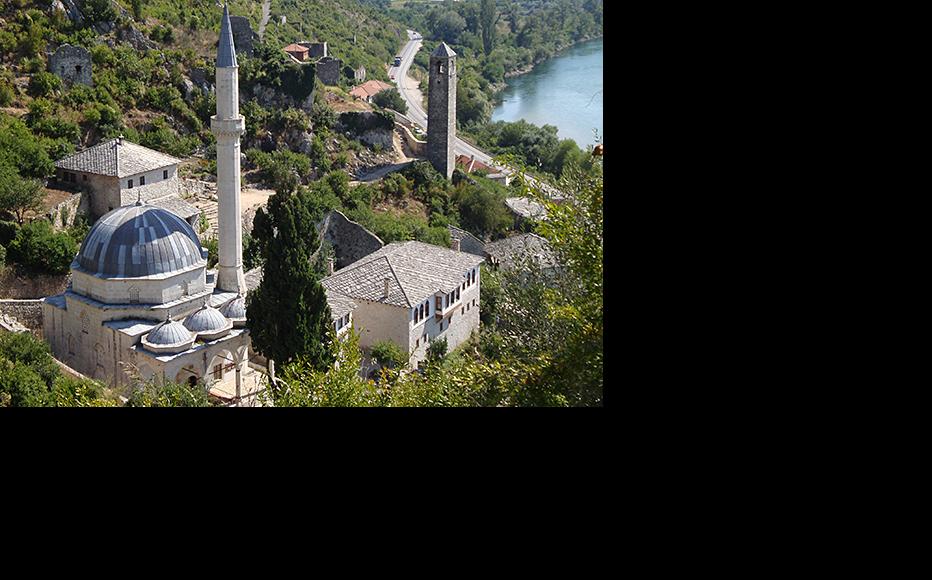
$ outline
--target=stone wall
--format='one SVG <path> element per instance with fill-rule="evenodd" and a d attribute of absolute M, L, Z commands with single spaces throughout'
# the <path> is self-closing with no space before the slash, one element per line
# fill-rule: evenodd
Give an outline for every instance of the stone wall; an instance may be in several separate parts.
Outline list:
<path fill-rule="evenodd" d="M 61 293 L 66 289 L 71 279 L 71 273 L 57 275 L 32 273 L 25 269 L 8 264 L 5 268 L 0 269 L 0 297 L 7 299 L 34 299 Z"/>
<path fill-rule="evenodd" d="M 249 20 L 245 17 L 239 16 L 230 16 L 231 29 L 237 54 L 244 54 L 252 57 L 254 49 L 254 42 L 259 39 L 258 35 L 252 30 Z"/>
<path fill-rule="evenodd" d="M 322 240 L 330 243 L 333 247 L 335 255 L 335 268 L 339 269 L 351 264 L 381 248 L 384 244 L 377 236 L 359 224 L 350 220 L 339 211 L 334 210 L 325 215 L 324 219 L 317 225 Z"/>
<path fill-rule="evenodd" d="M 13 318 L 23 325 L 36 335 L 41 336 L 42 334 L 43 322 L 42 299 L 28 299 L 24 300 L 10 299 L 0 299 L 0 313 Z"/>
<path fill-rule="evenodd" d="M 74 194 L 66 200 L 53 207 L 46 215 L 55 229 L 63 229 L 73 225 L 78 214 L 82 214 L 86 216 L 90 219 L 90 195 L 84 192 L 80 192 Z"/>
<path fill-rule="evenodd" d="M 406 126 L 400 122 L 396 122 L 396 127 L 399 131 L 404 141 L 407 145 L 413 155 L 418 157 L 422 157 L 426 156 L 426 141 L 418 140 Z"/>
<path fill-rule="evenodd" d="M 309 50 L 309 58 L 323 58 L 329 56 L 327 42 L 321 42 L 319 43 L 301 43 L 301 45 L 307 47 Z"/>
<path fill-rule="evenodd" d="M 92 86 L 92 60 L 90 54 L 86 49 L 65 44 L 48 58 L 50 72 L 61 78 L 67 84 L 78 83 Z"/>
<path fill-rule="evenodd" d="M 342 60 L 328 56 L 320 59 L 316 65 L 316 74 L 323 84 L 330 86 L 334 86 L 339 83 L 342 66 Z"/>

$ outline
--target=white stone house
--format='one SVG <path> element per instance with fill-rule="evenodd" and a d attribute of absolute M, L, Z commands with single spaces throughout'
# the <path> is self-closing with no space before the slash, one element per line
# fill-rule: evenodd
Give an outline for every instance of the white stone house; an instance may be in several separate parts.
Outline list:
<path fill-rule="evenodd" d="M 351 311 L 351 324 L 360 337 L 360 347 L 367 349 L 382 341 L 391 341 L 409 354 L 412 367 L 426 358 L 428 345 L 434 340 L 446 338 L 448 349 L 452 350 L 464 342 L 479 325 L 480 289 L 480 264 L 484 261 L 482 257 L 416 241 L 392 243 L 323 279 L 322 283 L 330 296 L 340 296 L 352 300 L 356 306 Z"/>
<path fill-rule="evenodd" d="M 90 198 L 88 206 L 93 220 L 119 207 L 135 203 L 139 199 L 160 206 L 159 199 L 172 199 L 172 206 L 167 208 L 193 225 L 199 214 L 198 210 L 180 199 L 181 185 L 178 175 L 179 160 L 173 157 L 117 137 L 66 157 L 56 162 L 56 180 L 67 187 L 81 189 L 87 192 Z"/>

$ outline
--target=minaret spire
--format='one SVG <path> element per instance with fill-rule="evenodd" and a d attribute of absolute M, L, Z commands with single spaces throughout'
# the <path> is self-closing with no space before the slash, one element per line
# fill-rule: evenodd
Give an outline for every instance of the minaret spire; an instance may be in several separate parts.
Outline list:
<path fill-rule="evenodd" d="M 246 290 L 242 256 L 242 236 L 240 191 L 241 187 L 240 150 L 240 138 L 245 128 L 244 117 L 239 114 L 238 69 L 228 9 L 224 4 L 216 66 L 216 86 L 217 104 L 216 115 L 211 118 L 211 130 L 216 136 L 219 245 L 219 257 L 216 289 L 245 294 Z"/>

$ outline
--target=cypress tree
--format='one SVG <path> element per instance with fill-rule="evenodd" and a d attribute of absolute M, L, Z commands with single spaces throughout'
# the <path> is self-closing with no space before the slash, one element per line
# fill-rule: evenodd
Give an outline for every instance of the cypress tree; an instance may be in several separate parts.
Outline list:
<path fill-rule="evenodd" d="M 334 362 L 334 331 L 324 289 L 320 283 L 321 274 L 314 267 L 310 259 L 319 246 L 316 224 L 320 212 L 309 200 L 306 191 L 292 194 L 281 192 L 270 197 L 266 210 L 259 209 L 254 221 L 253 236 L 260 245 L 264 263 L 262 283 L 247 297 L 247 327 L 250 328 L 252 344 L 257 351 L 281 364 L 301 357 L 318 370 L 327 370 Z"/>

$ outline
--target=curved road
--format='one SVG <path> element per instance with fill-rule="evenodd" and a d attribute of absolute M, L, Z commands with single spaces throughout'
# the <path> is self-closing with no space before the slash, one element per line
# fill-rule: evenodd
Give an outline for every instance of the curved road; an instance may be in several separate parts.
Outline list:
<path fill-rule="evenodd" d="M 408 112 L 406 116 L 416 123 L 426 132 L 427 128 L 427 115 L 421 106 L 422 98 L 417 81 L 407 74 L 415 56 L 422 44 L 422 37 L 415 31 L 407 30 L 409 40 L 402 50 L 401 55 L 401 63 L 399 67 L 392 66 L 389 70 L 389 76 L 395 82 L 402 97 L 408 105 Z M 494 167 L 507 174 L 511 174 L 511 171 L 493 163 L 491 156 L 481 150 L 457 137 L 454 147 L 455 154 L 463 154 L 469 156 L 473 156 L 482 163 Z M 562 197 L 562 194 L 551 186 L 525 174 L 527 181 L 547 192 L 554 198 Z"/>
<path fill-rule="evenodd" d="M 399 67 L 392 66 L 389 70 L 389 74 L 398 87 L 399 92 L 408 105 L 408 112 L 406 116 L 416 123 L 426 131 L 427 127 L 427 115 L 421 105 L 421 93 L 418 87 L 418 82 L 407 75 L 415 55 L 421 47 L 423 37 L 411 30 L 407 30 L 409 41 L 403 49 L 400 55 L 402 59 Z M 474 155 L 476 159 L 487 165 L 491 165 L 491 156 L 457 137 L 454 147 L 455 153 L 470 156 Z"/>

